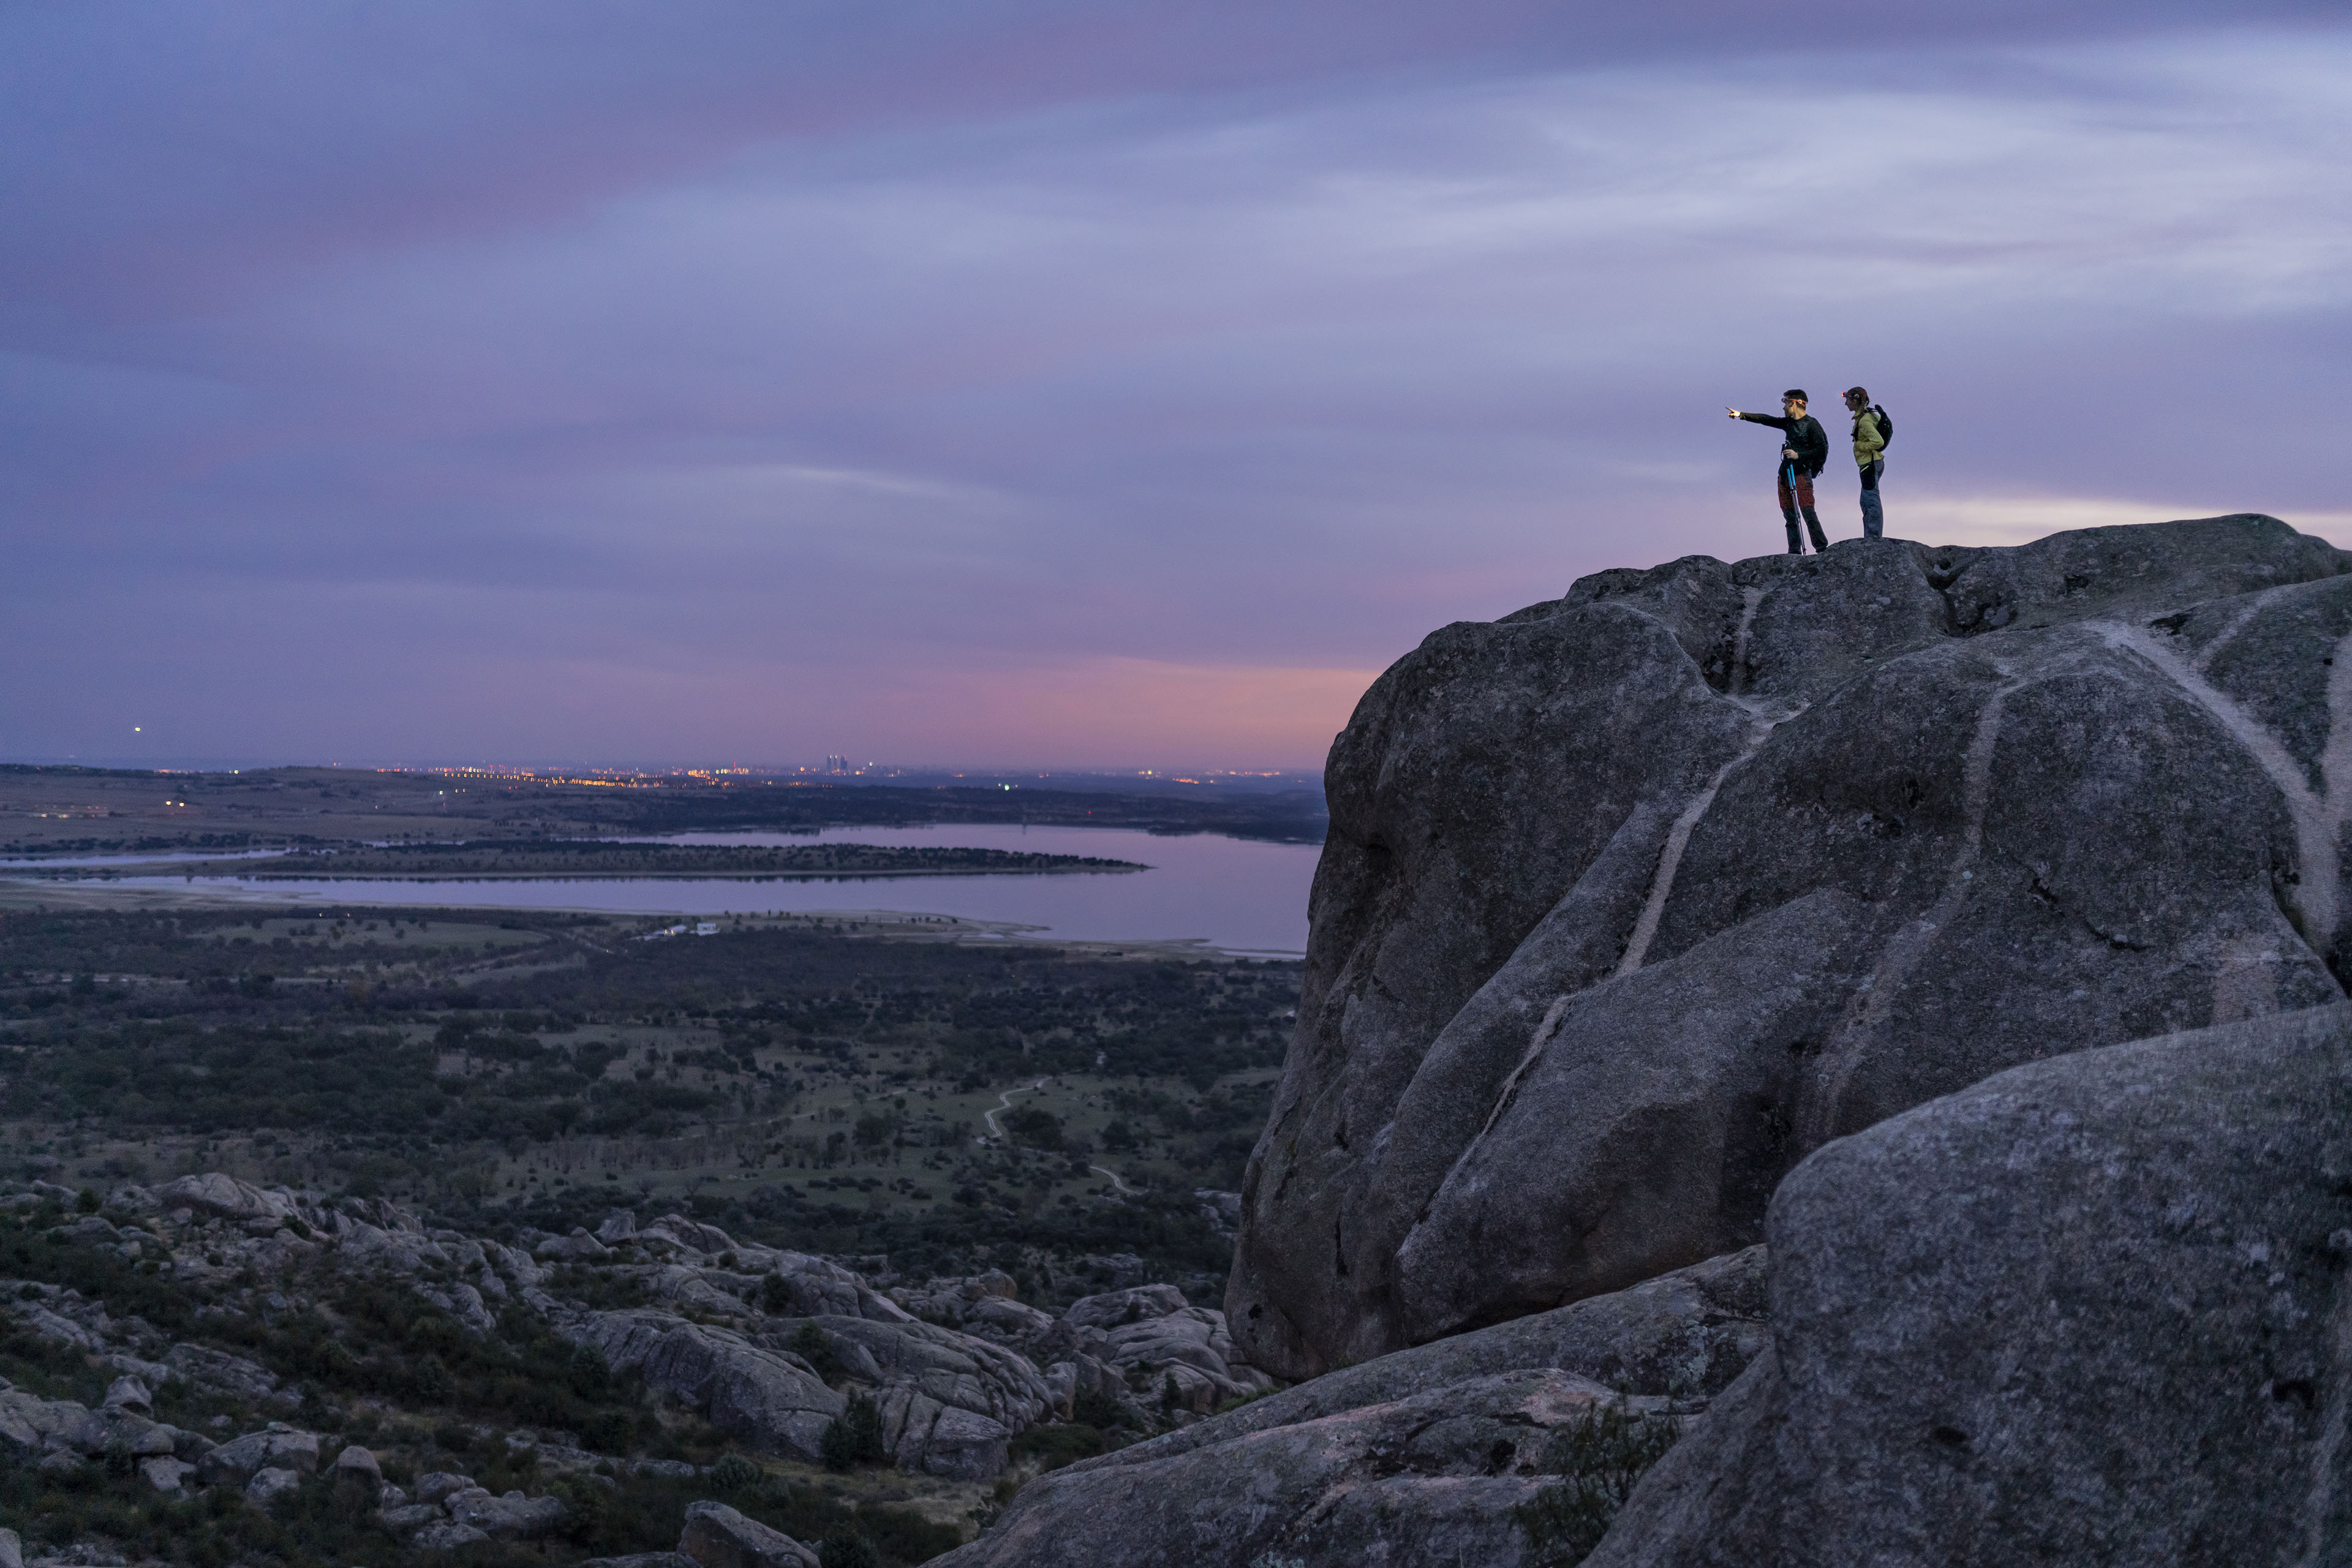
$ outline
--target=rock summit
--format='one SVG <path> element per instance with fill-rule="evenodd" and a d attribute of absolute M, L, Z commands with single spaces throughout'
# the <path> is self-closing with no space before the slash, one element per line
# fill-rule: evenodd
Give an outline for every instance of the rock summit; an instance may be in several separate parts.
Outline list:
<path fill-rule="evenodd" d="M 1333 826 L 1315 884 L 1305 990 L 1286 1075 L 1251 1165 L 1226 1317 L 1244 1357 L 1292 1379 L 1612 1290 L 1762 1240 L 1767 1204 L 1784 1174 L 1821 1145 L 2008 1068 L 2050 1056 L 2335 1001 L 2347 917 L 2341 832 L 2352 798 L 2352 556 L 2261 515 L 2060 533 L 2015 549 L 1852 541 L 1823 554 L 1605 572 L 1498 622 L 1446 626 L 1379 679 L 1333 746 L 1326 776 Z"/>

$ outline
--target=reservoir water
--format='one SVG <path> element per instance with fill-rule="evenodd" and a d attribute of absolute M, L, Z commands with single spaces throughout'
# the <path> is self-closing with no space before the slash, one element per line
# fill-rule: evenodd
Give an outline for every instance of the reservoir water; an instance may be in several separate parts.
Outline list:
<path fill-rule="evenodd" d="M 1142 872 L 824 879 L 813 880 L 730 879 L 597 879 L 455 880 L 193 879 L 206 889 L 262 900 L 400 906 L 592 910 L 614 913 L 675 914 L 860 912 L 925 913 L 1019 925 L 1036 936 L 1086 941 L 1196 941 L 1234 953 L 1297 954 L 1305 948 L 1308 889 L 1321 847 L 1237 839 L 1212 835 L 1157 836 L 1132 829 L 946 824 L 921 827 L 835 827 L 814 835 L 713 833 L 666 836 L 661 842 L 762 847 L 830 842 L 1009 849 L 1131 860 L 1151 868 Z M 120 887 L 187 888 L 190 879 L 124 877 L 111 882 Z"/>

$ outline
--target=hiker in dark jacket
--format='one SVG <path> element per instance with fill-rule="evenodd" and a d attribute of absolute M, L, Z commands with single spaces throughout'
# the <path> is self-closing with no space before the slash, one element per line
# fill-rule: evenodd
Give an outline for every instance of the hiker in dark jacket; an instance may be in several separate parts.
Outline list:
<path fill-rule="evenodd" d="M 1884 521 L 1879 483 L 1885 469 L 1884 454 L 1889 431 L 1883 412 L 1873 405 L 1866 389 L 1854 385 L 1843 396 L 1853 421 L 1853 451 L 1860 474 L 1860 502 L 1865 539 L 1882 539 Z"/>
<path fill-rule="evenodd" d="M 1804 553 L 1798 523 L 1801 511 L 1816 552 L 1825 552 L 1829 544 L 1815 510 L 1811 481 L 1827 463 L 1828 439 L 1822 426 L 1806 412 L 1808 400 L 1803 389 L 1790 389 L 1782 395 L 1783 416 L 1776 416 L 1726 409 L 1730 417 L 1776 427 L 1785 433 L 1778 479 L 1778 496 L 1787 526 L 1788 552 L 1793 554 Z"/>

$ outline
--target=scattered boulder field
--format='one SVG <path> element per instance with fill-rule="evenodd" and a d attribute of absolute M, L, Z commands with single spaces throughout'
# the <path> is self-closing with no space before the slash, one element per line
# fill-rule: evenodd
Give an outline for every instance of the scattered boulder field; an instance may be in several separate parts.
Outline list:
<path fill-rule="evenodd" d="M 210 1288 L 214 1320 L 334 1321 L 337 1288 L 356 1283 L 408 1293 L 457 1334 L 491 1340 L 521 1318 L 593 1362 L 598 1376 L 634 1381 L 664 1406 L 701 1419 L 743 1454 L 813 1465 L 833 1462 L 845 1416 L 865 1413 L 866 1459 L 950 1482 L 986 1483 L 1005 1473 L 1022 1434 L 1071 1420 L 1076 1407 L 1138 1436 L 1184 1423 L 1275 1384 L 1235 1357 L 1220 1312 L 1190 1305 L 1173 1286 L 1139 1286 L 1081 1299 L 1058 1316 L 1022 1303 L 1005 1273 L 923 1280 L 885 1292 L 838 1262 L 739 1241 L 712 1225 L 675 1214 L 644 1223 L 617 1209 L 597 1229 L 502 1242 L 433 1226 L 392 1203 L 267 1188 L 215 1173 L 113 1191 L 99 1208 L 51 1225 L 44 1239 L 82 1254 L 114 1258 L 152 1280 Z M 68 1285 L 0 1279 L 0 1310 L 15 1331 L 115 1375 L 98 1407 L 0 1383 L 0 1450 L 53 1478 L 133 1464 L 146 1491 L 169 1499 L 234 1490 L 259 1507 L 314 1481 L 366 1502 L 378 1526 L 420 1551 L 547 1538 L 563 1529 L 570 1505 L 551 1489 L 490 1489 L 453 1468 L 392 1484 L 369 1447 L 301 1424 L 317 1402 L 255 1357 L 160 1332 L 152 1322 Z M 692 1478 L 696 1465 L 634 1455 L 625 1430 L 593 1452 L 570 1433 L 516 1436 L 539 1479 L 646 1473 Z M 678 1548 L 699 1563 L 816 1561 L 809 1549 L 741 1545 L 765 1528 L 711 1497 Z M 156 1390 L 168 1388 L 280 1415 L 251 1430 L 196 1430 L 155 1419 Z M 79 1195 L 37 1183 L 0 1204 L 29 1213 Z M 363 1332 L 350 1325 L 334 1355 L 364 1354 Z"/>

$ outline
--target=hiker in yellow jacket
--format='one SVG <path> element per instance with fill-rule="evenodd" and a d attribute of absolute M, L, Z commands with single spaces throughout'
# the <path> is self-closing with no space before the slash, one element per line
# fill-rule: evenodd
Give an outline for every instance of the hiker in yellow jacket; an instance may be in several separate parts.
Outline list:
<path fill-rule="evenodd" d="M 1867 390 L 1858 385 L 1848 389 L 1843 398 L 1853 419 L 1853 451 L 1860 474 L 1860 502 L 1865 540 L 1883 538 L 1884 518 L 1878 484 L 1885 469 L 1884 452 L 1891 433 L 1891 422 L 1882 410 L 1872 405 Z"/>

